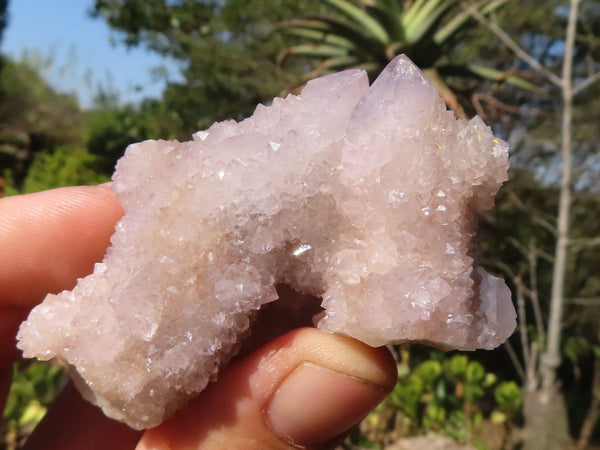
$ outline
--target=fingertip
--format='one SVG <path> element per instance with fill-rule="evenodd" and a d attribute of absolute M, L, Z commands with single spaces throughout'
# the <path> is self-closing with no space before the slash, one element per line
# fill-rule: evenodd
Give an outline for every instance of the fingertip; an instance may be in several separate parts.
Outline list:
<path fill-rule="evenodd" d="M 124 212 L 108 184 L 97 186 L 83 186 L 60 188 L 42 192 L 0 199 L 0 246 L 3 250 L 0 254 L 0 284 L 3 288 L 1 302 L 6 305 L 31 307 L 43 299 L 45 294 L 58 292 L 72 287 L 78 278 L 90 273 L 94 263 L 102 259 L 114 230 L 115 224 Z"/>
<path fill-rule="evenodd" d="M 289 334 L 291 339 L 298 342 L 297 347 L 300 352 L 307 355 L 305 359 L 326 367 L 342 372 L 354 377 L 369 380 L 387 390 L 393 390 L 397 380 L 397 368 L 395 360 L 387 348 L 383 347 L 375 348 L 348 336 L 323 332 L 315 328 L 307 327 L 295 330 Z"/>

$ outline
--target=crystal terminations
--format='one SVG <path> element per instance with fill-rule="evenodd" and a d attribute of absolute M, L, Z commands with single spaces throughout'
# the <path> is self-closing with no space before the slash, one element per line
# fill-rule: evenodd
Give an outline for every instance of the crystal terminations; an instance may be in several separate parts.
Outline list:
<path fill-rule="evenodd" d="M 480 119 L 457 120 L 424 76 L 405 56 L 394 58 L 370 88 L 364 71 L 350 70 L 310 81 L 300 95 L 274 100 L 270 107 L 259 105 L 252 117 L 239 123 L 232 121 L 217 123 L 206 131 L 196 133 L 191 142 L 149 141 L 129 146 L 113 177 L 113 188 L 126 212 L 118 225 L 104 260 L 72 290 L 49 296 L 34 309 L 18 333 L 19 345 L 26 357 L 55 358 L 67 365 L 84 397 L 102 407 L 106 414 L 138 429 L 156 426 L 206 386 L 237 350 L 239 341 L 248 334 L 252 312 L 277 299 L 276 284 L 287 284 L 300 293 L 321 297 L 323 310 L 316 325 L 321 329 L 351 336 L 373 346 L 406 341 L 427 342 L 442 348 L 492 348 L 503 342 L 515 328 L 515 312 L 505 282 L 473 267 L 472 246 L 476 213 L 490 208 L 500 184 L 507 179 L 508 145 L 496 139 Z"/>

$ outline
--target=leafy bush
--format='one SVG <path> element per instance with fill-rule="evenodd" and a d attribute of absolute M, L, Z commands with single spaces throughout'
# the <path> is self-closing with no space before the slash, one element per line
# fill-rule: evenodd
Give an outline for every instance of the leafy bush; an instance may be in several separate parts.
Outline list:
<path fill-rule="evenodd" d="M 66 186 L 83 185 L 93 185 L 109 181 L 109 177 L 98 173 L 97 166 L 99 162 L 98 158 L 85 150 L 81 149 L 63 146 L 58 146 L 51 152 L 38 154 L 35 158 L 24 181 L 23 190 L 24 193 L 36 192 L 42 190 Z"/>
<path fill-rule="evenodd" d="M 11 385 L 3 415 L 5 431 L 4 443 L 7 450 L 19 448 L 28 435 L 44 416 L 48 405 L 53 401 L 64 382 L 64 370 L 62 366 L 34 361 L 22 361 L 13 365 L 13 381 Z"/>
<path fill-rule="evenodd" d="M 401 361 L 398 366 L 399 380 L 388 399 L 368 417 L 361 427 L 363 434 L 360 445 L 364 445 L 365 436 L 373 445 L 384 445 L 400 437 L 420 434 L 431 431 L 447 435 L 458 441 L 481 444 L 479 436 L 483 422 L 488 421 L 499 427 L 501 433 L 511 433 L 510 425 L 520 413 L 523 402 L 520 389 L 514 381 L 497 382 L 497 375 L 486 371 L 483 365 L 464 354 L 448 355 L 438 351 L 430 351 L 427 359 L 416 362 L 410 362 L 410 351 L 408 346 L 403 346 L 400 351 Z"/>

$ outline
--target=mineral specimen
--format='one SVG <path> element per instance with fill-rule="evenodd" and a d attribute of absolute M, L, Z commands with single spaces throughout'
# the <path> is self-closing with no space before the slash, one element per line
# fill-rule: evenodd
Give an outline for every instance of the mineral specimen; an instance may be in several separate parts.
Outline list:
<path fill-rule="evenodd" d="M 472 266 L 475 213 L 492 207 L 494 194 L 507 176 L 507 144 L 495 138 L 480 119 L 457 120 L 419 70 L 402 55 L 391 62 L 370 88 L 364 71 L 351 70 L 310 81 L 300 95 L 274 99 L 271 106 L 259 105 L 251 119 L 223 122 L 195 134 L 191 142 L 149 141 L 131 145 L 116 167 L 112 185 L 125 211 L 103 261 L 71 291 L 47 296 L 23 324 L 17 338 L 25 356 L 59 360 L 69 368 L 85 398 L 101 406 L 106 414 L 139 429 L 157 425 L 208 384 L 237 350 L 239 341 L 248 333 L 252 312 L 277 299 L 276 285 L 285 284 L 300 293 L 321 297 L 323 312 L 315 318 L 320 329 L 352 336 L 373 346 L 408 341 L 426 342 L 446 349 L 493 348 L 508 338 L 516 323 L 509 290 L 502 281 Z"/>

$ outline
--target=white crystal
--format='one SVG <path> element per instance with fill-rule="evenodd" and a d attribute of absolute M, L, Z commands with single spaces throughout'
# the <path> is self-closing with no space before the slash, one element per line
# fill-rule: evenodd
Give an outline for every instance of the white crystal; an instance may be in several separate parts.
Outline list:
<path fill-rule="evenodd" d="M 231 121 L 214 124 L 209 130 L 198 132 L 190 142 L 148 141 L 131 145 L 117 166 L 112 185 L 126 213 L 117 226 L 104 261 L 71 291 L 48 296 L 20 327 L 19 346 L 27 357 L 56 358 L 68 366 L 85 397 L 101 406 L 108 415 L 139 429 L 157 425 L 204 387 L 236 351 L 238 342 L 249 332 L 249 314 L 277 298 L 275 284 L 286 283 L 299 292 L 321 297 L 324 311 L 317 327 L 355 337 L 373 346 L 410 341 L 427 342 L 442 348 L 494 348 L 512 333 L 516 321 L 509 290 L 502 281 L 472 267 L 471 240 L 475 227 L 474 214 L 492 206 L 494 194 L 507 176 L 507 144 L 494 138 L 481 119 L 457 120 L 427 80 L 407 58 L 400 56 L 393 60 L 369 89 L 366 73 L 355 69 L 310 81 L 300 95 L 274 100 L 271 107 L 258 106 L 253 117 L 238 123 Z"/>

